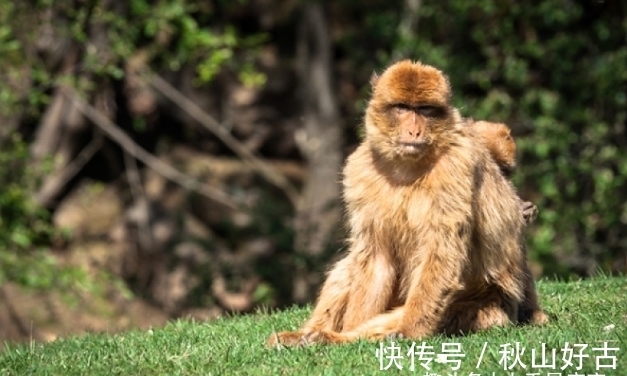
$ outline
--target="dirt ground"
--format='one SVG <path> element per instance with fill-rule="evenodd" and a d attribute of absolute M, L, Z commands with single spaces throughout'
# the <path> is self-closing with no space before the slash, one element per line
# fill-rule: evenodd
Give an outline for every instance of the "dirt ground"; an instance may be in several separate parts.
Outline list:
<path fill-rule="evenodd" d="M 6 283 L 0 289 L 0 350 L 4 347 L 6 343 L 17 342 L 42 341 L 53 341 L 58 338 L 92 332 L 114 333 L 135 328 L 144 329 L 164 325 L 169 318 L 165 313 L 138 298 L 129 299 L 113 294 L 106 297 L 95 298 L 75 297 L 69 298 L 58 293 L 52 292 L 43 293 L 26 290 L 12 283 Z"/>

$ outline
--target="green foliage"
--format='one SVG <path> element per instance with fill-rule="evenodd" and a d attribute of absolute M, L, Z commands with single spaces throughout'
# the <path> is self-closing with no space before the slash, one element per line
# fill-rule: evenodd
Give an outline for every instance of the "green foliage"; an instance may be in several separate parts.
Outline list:
<path fill-rule="evenodd" d="M 271 315 L 261 313 L 239 317 L 224 318 L 202 324 L 191 321 L 177 321 L 163 328 L 144 331 L 134 331 L 114 336 L 92 334 L 43 344 L 9 345 L 0 355 L 0 373 L 10 375 L 45 375 L 52 374 L 75 375 L 177 374 L 192 375 L 323 375 L 426 374 L 427 370 L 420 366 L 419 355 L 415 356 L 415 371 L 410 370 L 410 358 L 407 354 L 413 342 L 409 340 L 395 341 L 402 351 L 399 362 L 403 367 L 402 371 L 392 365 L 387 371 L 379 372 L 380 364 L 375 354 L 380 345 L 366 341 L 340 346 L 314 346 L 284 349 L 266 349 L 262 346 L 270 334 L 276 331 L 297 329 L 310 313 L 309 309 L 291 309 Z M 441 353 L 442 343 L 460 343 L 463 355 L 457 375 L 483 374 L 516 374 L 556 372 L 564 374 L 586 374 L 623 375 L 627 365 L 627 330 L 623 324 L 627 303 L 623 296 L 627 286 L 624 278 L 599 278 L 585 282 L 555 283 L 540 282 L 539 286 L 542 302 L 555 319 L 545 327 L 517 327 L 497 328 L 468 336 L 448 337 L 438 336 L 424 339 L 426 346 L 433 346 L 433 353 Z M 520 359 L 526 368 L 517 363 L 509 370 L 503 371 L 501 346 L 508 344 L 515 348 L 517 341 L 525 350 Z M 588 345 L 582 353 L 590 358 L 582 358 L 582 369 L 576 370 L 578 363 L 575 355 L 572 367 L 563 361 L 565 355 L 561 350 L 567 346 L 572 349 L 574 344 Z M 603 352 L 593 348 L 602 348 L 605 342 L 619 351 L 608 351 L 607 355 L 616 357 L 616 368 L 597 368 L 596 361 Z M 429 374 L 441 375 L 454 374 L 451 363 L 431 361 Z M 532 349 L 535 354 L 535 364 L 555 360 L 556 367 L 532 368 Z M 600 358 L 600 364 L 610 364 L 611 358 Z M 392 344 L 386 340 L 382 345 L 386 347 Z M 579 351 L 578 347 L 573 349 L 576 356 Z M 487 350 L 480 356 L 485 345 Z M 545 344 L 546 352 L 541 351 Z"/>
<path fill-rule="evenodd" d="M 32 163 L 27 145 L 15 132 L 11 137 L 0 141 L 0 285 L 7 281 L 15 282 L 21 286 L 37 290 L 49 290 L 54 289 L 60 291 L 64 299 L 75 300 L 76 296 L 69 293 L 87 292 L 97 296 L 103 296 L 107 288 L 111 287 L 128 296 L 129 292 L 120 282 L 119 278 L 112 276 L 105 272 L 99 272 L 91 276 L 82 268 L 60 265 L 47 249 L 51 246 L 52 239 L 66 236 L 62 230 L 55 229 L 50 220 L 49 212 L 33 201 L 33 195 L 42 173 L 46 172 L 49 163 L 45 162 L 36 168 Z"/>
<path fill-rule="evenodd" d="M 200 4 L 192 0 L 156 1 L 137 0 L 117 2 L 96 1 L 78 4 L 68 0 L 55 1 L 45 0 L 22 2 L 0 0 L 0 115 L 7 116 L 16 123 L 32 121 L 38 123 L 47 104 L 51 90 L 60 84 L 66 84 L 85 92 L 99 90 L 106 86 L 103 82 L 122 79 L 130 65 L 134 68 L 149 67 L 157 71 L 179 69 L 185 65 L 195 67 L 197 74 L 196 84 L 201 84 L 212 80 L 220 70 L 227 68 L 235 72 L 244 84 L 252 86 L 265 84 L 265 76 L 257 71 L 253 63 L 259 46 L 265 41 L 265 34 L 259 33 L 242 36 L 238 29 L 221 20 L 214 4 Z M 12 137 L 0 151 L 0 239 L 0 281 L 11 280 L 34 288 L 47 288 L 55 284 L 69 282 L 68 273 L 80 273 L 72 276 L 78 285 L 95 287 L 93 281 L 78 270 L 68 269 L 60 275 L 54 260 L 47 251 L 39 250 L 49 244 L 53 230 L 47 218 L 48 213 L 33 203 L 30 196 L 35 190 L 37 173 L 30 167 L 27 145 Z M 76 62 L 69 58 L 71 69 L 59 67 L 55 60 L 64 60 L 67 56 L 47 57 L 58 53 L 70 55 L 77 52 Z M 139 132 L 146 131 L 145 119 L 133 119 L 134 129 Z M 52 46 L 44 45 L 51 42 L 58 44 Z"/>
<path fill-rule="evenodd" d="M 100 25 L 107 30 L 108 43 L 106 47 L 111 49 L 103 60 L 103 52 L 96 48 L 87 49 L 84 63 L 90 71 L 120 79 L 124 75 L 123 64 L 139 53 L 147 53 L 150 58 L 171 70 L 179 70 L 185 63 L 194 65 L 198 74 L 197 83 L 210 82 L 223 67 L 230 67 L 239 72 L 247 83 L 256 84 L 263 83 L 263 76 L 253 70 L 249 60 L 255 56 L 256 49 L 264 39 L 264 34 L 242 37 L 232 25 L 211 26 L 214 16 L 211 6 L 201 6 L 196 1 L 182 0 L 149 2 L 145 0 L 133 0 L 128 3 L 128 10 L 107 9 L 104 3 L 98 1 L 91 12 L 85 7 L 68 10 L 70 34 L 77 42 L 85 43 L 89 37 L 83 24 Z"/>
<path fill-rule="evenodd" d="M 544 0 L 537 2 L 504 2 L 495 0 L 422 2 L 416 16 L 402 8 L 404 2 L 360 2 L 344 0 L 327 9 L 334 40 L 334 68 L 342 82 L 366 82 L 373 70 L 380 70 L 400 55 L 441 67 L 450 77 L 455 92 L 454 103 L 467 116 L 506 122 L 513 128 L 519 144 L 519 168 L 514 178 L 523 198 L 534 201 L 540 209 L 539 219 L 529 229 L 529 252 L 532 259 L 543 262 L 545 275 L 589 274 L 596 266 L 606 270 L 626 270 L 627 242 L 627 140 L 624 133 L 627 120 L 627 49 L 625 42 L 627 3 L 618 1 L 577 2 L 558 0 Z M 249 6 L 249 1 L 136 0 L 87 2 L 38 0 L 23 2 L 0 0 L 0 113 L 38 123 L 51 91 L 58 83 L 67 83 L 86 91 L 106 87 L 103 81 L 121 80 L 129 68 L 147 66 L 158 71 L 195 67 L 197 85 L 215 79 L 217 73 L 225 68 L 234 72 L 246 85 L 264 85 L 265 77 L 255 70 L 254 60 L 261 45 L 269 41 L 287 65 L 296 45 L 297 13 L 282 8 L 270 23 L 259 19 L 250 23 L 252 10 L 260 9 L 270 14 L 262 5 Z M 63 40 L 56 51 L 79 51 L 71 70 L 45 63 L 41 56 L 55 52 L 40 40 L 50 32 L 50 40 Z M 6 239 L 15 247 L 36 248 L 33 228 L 15 226 Z M 399 25 L 415 16 L 415 33 L 399 32 Z M 132 128 L 138 132 L 151 132 L 145 119 L 133 119 Z M 6 189 L 6 199 L 19 200 L 19 195 Z M 268 214 L 272 225 L 283 215 Z M 282 250 L 291 236 L 280 239 Z M 356 102 L 356 107 L 362 111 L 365 101 Z M 362 98 L 366 98 L 368 89 L 364 86 Z M 277 275 L 272 265 L 267 273 Z"/>
<path fill-rule="evenodd" d="M 55 277 L 54 262 L 52 258 L 41 253 L 32 250 L 49 243 L 54 231 L 48 220 L 48 213 L 32 200 L 31 193 L 37 181 L 37 174 L 29 164 L 29 154 L 26 144 L 19 139 L 16 134 L 6 140 L 0 140 L 0 197 L 0 284 L 5 280 L 14 280 L 31 287 L 49 287 Z"/>
<path fill-rule="evenodd" d="M 0 89 L 0 112 L 9 115 L 20 110 L 26 116 L 30 110 L 37 117 L 46 103 L 50 88 L 59 83 L 71 84 L 82 91 L 93 91 L 99 87 L 99 80 L 105 78 L 119 80 L 125 75 L 128 63 L 135 62 L 134 69 L 146 65 L 156 70 L 178 70 L 185 65 L 194 66 L 197 73 L 196 84 L 210 82 L 222 69 L 228 68 L 235 72 L 243 83 L 252 87 L 265 84 L 265 76 L 256 70 L 253 63 L 259 47 L 267 39 L 264 33 L 241 36 L 238 29 L 217 19 L 212 6 L 203 6 L 192 0 L 159 1 L 133 0 L 124 6 L 116 6 L 100 0 L 76 7 L 71 1 L 40 0 L 33 2 L 16 2 L 0 0 Z M 71 70 L 58 71 L 56 67 L 46 66 L 36 50 L 44 37 L 54 38 L 61 52 L 69 53 L 72 46 L 80 46 L 80 63 Z M 29 23 L 33 26 L 34 19 L 41 23 L 39 27 L 24 27 Z M 29 105 L 27 111 L 19 105 L 25 103 Z"/>
<path fill-rule="evenodd" d="M 21 78 L 20 70 L 18 66 L 23 62 L 23 57 L 21 51 L 22 44 L 16 39 L 10 22 L 15 13 L 15 4 L 5 1 L 0 1 L 0 32 L 0 114 L 11 115 L 17 110 L 16 106 L 20 99 L 15 87 L 15 82 Z"/>
<path fill-rule="evenodd" d="M 53 236 L 63 236 L 61 232 L 55 230 L 49 219 L 49 213 L 35 202 L 32 196 L 41 174 L 44 170 L 39 170 L 32 166 L 27 145 L 14 133 L 11 137 L 0 141 L 0 202 L 0 285 L 6 281 L 12 281 L 29 288 L 44 290 L 55 288 L 65 290 L 79 286 L 92 292 L 96 289 L 94 281 L 81 269 L 58 265 L 56 261 L 45 248 L 49 247 Z M 44 167 L 48 164 L 43 162 Z"/>
<path fill-rule="evenodd" d="M 404 51 L 406 57 L 438 66 L 449 75 L 454 91 L 454 104 L 460 108 L 465 116 L 506 122 L 513 128 L 519 147 L 519 168 L 514 178 L 523 198 L 533 200 L 540 209 L 539 219 L 529 229 L 529 251 L 532 258 L 543 261 L 546 275 L 564 274 L 566 270 L 558 267 L 558 260 L 575 260 L 580 273 L 590 273 L 597 266 L 607 270 L 626 271 L 627 243 L 627 140 L 625 133 L 627 117 L 627 47 L 625 43 L 627 2 L 566 2 L 558 0 L 545 0 L 538 2 L 516 2 L 451 0 L 446 2 L 421 2 L 416 33 L 406 36 L 397 32 L 397 25 L 409 14 L 396 6 L 368 13 L 365 23 L 371 34 L 346 33 L 341 45 L 356 59 L 355 68 L 363 77 L 389 64 L 396 51 Z M 366 39 L 369 49 L 362 49 Z"/>

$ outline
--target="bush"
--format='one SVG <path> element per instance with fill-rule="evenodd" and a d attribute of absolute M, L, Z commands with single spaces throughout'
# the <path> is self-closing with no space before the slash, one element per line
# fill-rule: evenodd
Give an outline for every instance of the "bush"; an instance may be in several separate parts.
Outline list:
<path fill-rule="evenodd" d="M 6 280 L 12 280 L 28 286 L 42 288 L 48 287 L 52 285 L 56 273 L 53 259 L 37 249 L 43 246 L 48 246 L 55 231 L 49 220 L 49 214 L 45 209 L 37 205 L 32 198 L 32 193 L 37 183 L 37 174 L 34 169 L 29 163 L 29 154 L 27 146 L 16 133 L 0 142 L 0 284 Z"/>
<path fill-rule="evenodd" d="M 449 75 L 454 91 L 454 102 L 466 116 L 505 122 L 512 127 L 519 146 L 519 168 L 514 179 L 524 198 L 535 202 L 540 210 L 539 219 L 529 228 L 529 251 L 531 258 L 542 262 L 545 275 L 592 274 L 598 266 L 604 270 L 626 272 L 627 252 L 627 140 L 625 133 L 627 110 L 627 48 L 624 37 L 624 16 L 627 12 L 627 2 L 579 2 L 556 0 L 511 3 L 492 0 L 475 1 L 453 0 L 445 2 L 421 2 L 417 29 L 408 35 L 397 32 L 397 25 L 410 13 L 391 7 L 364 14 L 364 24 L 372 34 L 346 32 L 341 44 L 354 59 L 354 69 L 363 77 L 389 64 L 397 51 L 403 51 L 402 56 L 438 66 Z M 366 43 L 372 47 L 362 50 Z"/>

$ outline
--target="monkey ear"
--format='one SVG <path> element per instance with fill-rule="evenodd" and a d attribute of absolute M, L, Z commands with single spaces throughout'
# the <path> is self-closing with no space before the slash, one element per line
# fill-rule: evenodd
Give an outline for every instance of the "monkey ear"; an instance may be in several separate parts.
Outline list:
<path fill-rule="evenodd" d="M 375 72 L 373 72 L 370 78 L 370 83 L 371 87 L 377 86 L 376 85 L 379 79 L 379 75 Z"/>

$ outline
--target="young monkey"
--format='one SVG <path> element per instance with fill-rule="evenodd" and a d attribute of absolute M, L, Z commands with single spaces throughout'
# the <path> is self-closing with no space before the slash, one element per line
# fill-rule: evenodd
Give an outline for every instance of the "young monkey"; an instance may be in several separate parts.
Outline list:
<path fill-rule="evenodd" d="M 329 272 L 311 316 L 300 331 L 275 333 L 265 342 L 269 346 L 320 343 L 345 343 L 359 339 L 380 340 L 396 336 L 417 339 L 440 333 L 450 334 L 465 333 L 516 323 L 528 322 L 542 324 L 548 319 L 540 307 L 524 250 L 524 221 L 520 211 L 520 200 L 510 182 L 503 174 L 478 132 L 472 132 L 450 102 L 451 92 L 448 80 L 437 68 L 407 60 L 391 65 L 380 77 L 373 79 L 373 93 L 365 114 L 366 137 L 354 153 L 348 157 L 343 173 L 344 198 L 350 231 L 348 253 Z"/>
<path fill-rule="evenodd" d="M 516 166 L 516 145 L 515 141 L 511 135 L 511 131 L 509 127 L 503 123 L 499 123 L 483 121 L 475 121 L 471 119 L 466 120 L 469 127 L 482 139 L 496 163 L 505 177 L 510 178 Z M 527 225 L 531 223 L 537 217 L 538 211 L 537 206 L 528 200 L 521 203 L 523 217 Z"/>
<path fill-rule="evenodd" d="M 516 166 L 516 144 L 511 134 L 510 128 L 506 124 L 483 121 L 475 121 L 472 119 L 466 119 L 467 124 L 482 140 L 489 151 L 491 156 L 500 168 L 501 172 L 506 178 L 510 178 Z M 543 312 L 534 308 L 538 306 L 537 296 L 535 292 L 535 282 L 529 273 L 526 282 L 526 294 L 522 304 L 519 308 L 518 317 L 519 322 L 524 323 L 530 322 L 545 323 L 548 319 Z M 538 213 L 537 205 L 529 201 L 521 201 L 522 214 L 526 225 L 534 221 Z"/>

